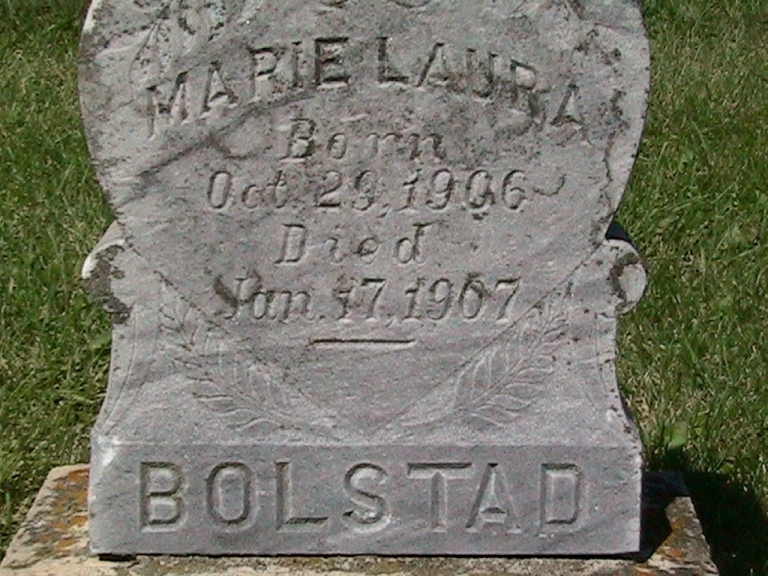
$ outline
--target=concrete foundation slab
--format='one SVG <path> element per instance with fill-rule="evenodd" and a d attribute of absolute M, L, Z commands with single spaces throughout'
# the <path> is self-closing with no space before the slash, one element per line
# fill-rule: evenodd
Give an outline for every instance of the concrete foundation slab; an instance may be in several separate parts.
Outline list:
<path fill-rule="evenodd" d="M 693 506 L 680 476 L 673 474 L 648 474 L 644 477 L 642 551 L 637 557 L 591 559 L 569 558 L 551 558 L 371 557 L 332 557 L 298 556 L 273 558 L 140 556 L 135 558 L 105 559 L 91 556 L 88 551 L 88 516 L 87 507 L 88 465 L 56 468 L 51 472 L 0 566 L 0 576 L 167 576 L 183 574 L 189 576 L 279 576 L 288 574 L 302 576 L 360 576 L 378 574 L 401 576 L 537 575 L 644 576 L 685 574 L 691 576 L 717 574 Z"/>

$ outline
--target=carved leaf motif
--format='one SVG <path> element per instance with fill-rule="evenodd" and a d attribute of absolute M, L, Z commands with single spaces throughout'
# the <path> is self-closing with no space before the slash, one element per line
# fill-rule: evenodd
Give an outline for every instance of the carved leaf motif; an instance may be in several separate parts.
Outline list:
<path fill-rule="evenodd" d="M 266 388 L 268 392 L 268 402 L 274 412 L 280 415 L 282 421 L 299 428 L 306 427 L 309 423 L 310 427 L 333 427 L 336 422 L 336 414 L 332 411 L 314 403 L 304 394 L 299 390 L 285 384 L 284 378 L 271 380 Z"/>
<path fill-rule="evenodd" d="M 197 394 L 197 398 L 210 409 L 218 413 L 233 414 L 241 410 L 241 408 L 236 405 L 231 397 L 224 395 L 214 395 L 214 394 L 207 396 L 203 394 Z"/>
<path fill-rule="evenodd" d="M 193 393 L 196 399 L 213 412 L 224 416 L 229 425 L 238 430 L 264 434 L 283 428 L 326 430 L 334 426 L 337 420 L 335 413 L 310 401 L 305 395 L 285 382 L 284 374 L 278 367 L 254 361 L 242 353 L 228 354 L 228 349 L 237 349 L 224 333 L 211 327 L 188 305 L 166 288 L 165 303 L 161 310 L 161 330 L 164 335 L 165 346 L 175 366 L 187 377 L 196 383 Z"/>
<path fill-rule="evenodd" d="M 433 425 L 455 418 L 467 418 L 485 425 L 503 426 L 509 424 L 535 401 L 553 370 L 556 349 L 560 346 L 560 338 L 565 328 L 565 319 L 561 301 L 546 306 L 542 309 L 535 308 L 516 325 L 511 333 L 505 334 L 500 342 L 495 343 L 476 354 L 461 370 L 453 380 L 439 386 L 419 401 L 399 419 L 399 423 L 407 427 Z"/>
<path fill-rule="evenodd" d="M 130 73 L 131 81 L 134 85 L 144 87 L 156 82 L 169 68 L 173 57 L 172 34 L 170 25 L 166 18 L 162 18 L 151 26 L 139 43 L 137 53 L 132 63 Z"/>
<path fill-rule="evenodd" d="M 148 89 L 157 91 L 158 101 L 171 103 L 180 78 L 189 70 L 181 64 L 183 58 L 203 48 L 205 44 L 223 35 L 229 22 L 232 2 L 226 0 L 134 0 L 136 29 L 117 35 L 108 42 L 104 53 L 128 53 L 120 56 L 119 62 L 126 62 L 124 73 L 129 76 L 131 85 L 142 93 Z M 244 11 L 254 12 L 261 7 L 262 0 L 246 0 Z"/>
<path fill-rule="evenodd" d="M 240 430 L 255 429 L 262 433 L 272 431 L 283 427 L 280 418 L 271 411 L 268 401 L 263 396 L 261 388 L 256 381 L 254 388 L 250 388 L 249 371 L 242 362 L 236 361 L 226 365 L 220 354 L 218 358 L 213 358 L 213 365 L 208 374 L 212 379 L 204 382 L 194 390 L 193 395 L 204 405 L 212 411 L 226 417 L 230 426 Z"/>
<path fill-rule="evenodd" d="M 565 317 L 560 307 L 556 310 L 550 305 L 540 309 L 534 308 L 518 325 L 514 333 L 504 342 L 494 345 L 466 366 L 459 375 L 459 395 L 455 409 L 473 419 L 492 425 L 504 425 L 510 423 L 518 413 L 528 408 L 552 374 L 556 351 L 565 328 Z"/>
<path fill-rule="evenodd" d="M 150 17 L 152 22 L 150 26 L 138 35 L 126 49 L 132 49 L 137 52 L 133 59 L 130 72 L 131 80 L 134 85 L 145 87 L 164 79 L 176 60 L 194 50 L 200 42 L 212 40 L 222 34 L 227 23 L 226 0 L 165 0 Z M 145 13 L 149 9 L 143 4 L 137 4 Z"/>
<path fill-rule="evenodd" d="M 209 345 L 208 335 L 203 326 L 191 320 L 191 308 L 179 299 L 172 305 L 168 304 L 170 299 L 166 292 L 165 297 L 165 305 L 161 307 L 160 313 L 161 317 L 160 328 L 165 337 L 164 342 L 174 364 L 183 369 L 188 376 L 195 380 L 207 380 L 209 377 L 206 365 L 210 355 L 208 351 Z"/>

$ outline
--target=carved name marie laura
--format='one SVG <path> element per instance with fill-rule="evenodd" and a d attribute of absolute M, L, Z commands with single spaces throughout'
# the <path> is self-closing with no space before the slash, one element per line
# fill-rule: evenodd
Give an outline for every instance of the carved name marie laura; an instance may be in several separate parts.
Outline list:
<path fill-rule="evenodd" d="M 238 59 L 212 60 L 178 71 L 161 81 L 150 76 L 142 83 L 147 95 L 148 137 L 153 137 L 171 127 L 212 117 L 219 118 L 229 110 L 243 106 L 279 104 L 297 97 L 306 97 L 306 91 L 344 89 L 358 82 L 388 88 L 399 86 L 423 90 L 442 90 L 483 100 L 503 100 L 506 105 L 517 108 L 530 116 L 529 127 L 540 112 L 535 95 L 537 75 L 532 66 L 519 62 L 510 54 L 500 54 L 488 47 L 464 47 L 441 41 L 406 48 L 401 41 L 389 37 L 357 38 L 335 36 L 292 41 L 264 47 L 247 47 Z M 135 64 L 151 69 L 150 61 L 140 53 Z M 408 61 L 399 57 L 400 52 L 409 54 Z M 354 73 L 350 64 L 353 60 L 356 64 Z"/>

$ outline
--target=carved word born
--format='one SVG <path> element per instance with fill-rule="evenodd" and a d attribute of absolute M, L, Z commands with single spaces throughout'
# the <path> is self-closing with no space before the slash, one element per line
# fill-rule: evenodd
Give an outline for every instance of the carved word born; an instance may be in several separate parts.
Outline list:
<path fill-rule="evenodd" d="M 504 100 L 509 105 L 536 117 L 537 107 L 534 91 L 537 85 L 537 74 L 532 67 L 490 50 L 465 49 L 438 42 L 419 50 L 420 54 L 409 67 L 404 61 L 403 54 L 407 50 L 392 39 L 385 37 L 360 41 L 342 36 L 290 42 L 280 45 L 250 48 L 248 66 L 237 63 L 227 64 L 228 69 L 218 62 L 203 64 L 177 73 L 170 79 L 152 82 L 147 86 L 149 131 L 150 138 L 174 126 L 222 116 L 227 110 L 249 104 L 267 104 L 281 101 L 309 90 L 342 89 L 360 80 L 347 65 L 358 58 L 351 53 L 361 53 L 370 60 L 369 71 L 365 78 L 383 88 L 394 85 L 420 90 L 441 90 L 482 100 Z M 242 77 L 246 69 L 248 78 Z"/>
<path fill-rule="evenodd" d="M 433 533 L 477 533 L 489 528 L 509 535 L 524 534 L 526 530 L 540 533 L 574 529 L 584 508 L 584 481 L 582 469 L 572 464 L 544 464 L 541 468 L 538 507 L 525 518 L 517 508 L 515 491 L 510 469 L 498 463 L 445 462 L 411 463 L 399 468 L 409 483 L 422 502 L 411 504 L 388 491 L 392 472 L 380 464 L 365 462 L 353 465 L 338 476 L 339 487 L 327 487 L 326 493 L 305 490 L 312 481 L 297 474 L 291 461 L 276 461 L 272 474 L 266 471 L 260 479 L 247 464 L 240 462 L 222 463 L 200 477 L 171 462 L 146 462 L 141 464 L 139 495 L 141 528 L 146 532 L 173 532 L 182 528 L 189 511 L 205 509 L 211 522 L 221 530 L 229 532 L 250 530 L 259 518 L 267 516 L 275 531 L 323 534 L 334 524 L 361 534 L 384 531 L 398 519 L 414 515 L 414 510 L 424 511 L 423 524 Z M 316 497 L 314 503 L 301 498 L 304 507 L 297 505 L 297 495 L 311 493 Z M 340 489 L 345 495 L 341 501 L 332 497 Z M 205 499 L 190 506 L 192 498 Z M 266 490 L 275 496 L 265 497 Z"/>

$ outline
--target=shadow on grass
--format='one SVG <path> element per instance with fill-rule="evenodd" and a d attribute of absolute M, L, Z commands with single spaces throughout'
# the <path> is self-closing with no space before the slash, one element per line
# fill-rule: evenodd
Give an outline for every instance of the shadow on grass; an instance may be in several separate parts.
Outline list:
<path fill-rule="evenodd" d="M 679 470 L 683 475 L 712 554 L 712 558 L 722 576 L 743 576 L 768 574 L 768 517 L 755 493 L 733 478 L 722 474 L 698 470 L 688 464 L 684 456 L 675 450 L 668 453 L 658 461 L 651 463 L 653 469 Z"/>
<path fill-rule="evenodd" d="M 720 474 L 690 471 L 684 471 L 685 478 L 704 531 L 712 552 L 713 559 L 723 576 L 730 576 L 768 573 L 768 518 L 762 509 L 756 495 L 731 479 Z"/>

